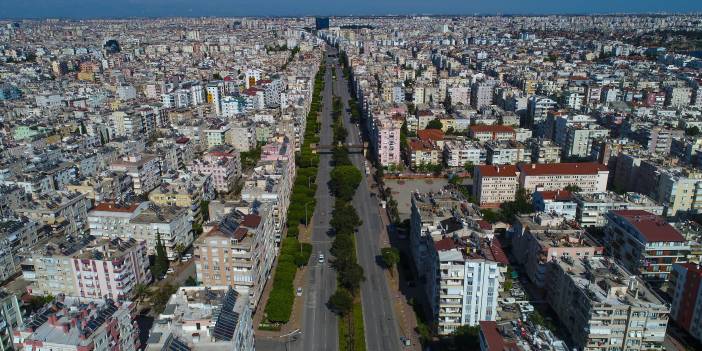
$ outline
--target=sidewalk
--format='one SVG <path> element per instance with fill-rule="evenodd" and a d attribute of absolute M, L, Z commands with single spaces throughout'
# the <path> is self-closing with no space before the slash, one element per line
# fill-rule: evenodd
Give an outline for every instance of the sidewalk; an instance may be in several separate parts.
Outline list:
<path fill-rule="evenodd" d="M 303 287 L 303 295 L 299 296 L 295 295 L 292 311 L 289 322 L 283 325 L 279 331 L 260 330 L 259 326 L 263 319 L 265 312 L 265 307 L 269 297 L 272 287 L 278 262 L 276 257 L 271 276 L 267 282 L 258 305 L 256 312 L 253 317 L 253 322 L 255 337 L 260 338 L 277 339 L 281 336 L 301 328 L 302 322 L 302 315 L 304 307 L 304 295 L 306 292 L 304 288 L 304 279 L 307 275 L 308 265 L 298 269 L 293 283 L 295 288 L 299 287 Z M 299 242 L 309 242 L 312 231 L 312 225 L 308 228 L 301 227 L 299 238 Z"/>
<path fill-rule="evenodd" d="M 391 293 L 393 297 L 395 313 L 398 320 L 398 324 L 400 328 L 400 333 L 411 341 L 411 346 L 403 348 L 405 350 L 412 350 L 421 351 L 421 345 L 419 341 L 419 337 L 415 330 L 417 323 L 416 316 L 412 307 L 408 302 L 407 298 L 403 294 L 401 290 L 401 284 L 398 266 L 392 268 L 392 275 L 389 270 L 385 273 Z M 381 248 L 386 247 L 390 247 L 389 233 L 386 229 L 380 232 L 379 241 Z M 379 206 L 378 209 L 380 216 L 385 228 L 391 223 L 386 210 Z"/>

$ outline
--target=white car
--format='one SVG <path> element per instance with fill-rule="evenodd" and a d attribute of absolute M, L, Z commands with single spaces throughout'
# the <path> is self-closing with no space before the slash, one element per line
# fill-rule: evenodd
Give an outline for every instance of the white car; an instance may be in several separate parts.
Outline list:
<path fill-rule="evenodd" d="M 175 272 L 173 268 L 168 268 L 166 273 L 169 274 L 171 274 Z"/>
<path fill-rule="evenodd" d="M 320 263 L 324 263 L 325 258 L 323 254 L 319 254 L 318 261 Z"/>
<path fill-rule="evenodd" d="M 296 290 L 296 295 L 299 296 L 297 297 L 302 296 L 303 289 L 300 287 L 299 286 Z"/>

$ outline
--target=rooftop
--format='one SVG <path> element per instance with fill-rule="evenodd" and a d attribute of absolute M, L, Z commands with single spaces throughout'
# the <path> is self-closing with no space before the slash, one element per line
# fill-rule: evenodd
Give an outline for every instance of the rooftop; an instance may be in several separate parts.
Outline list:
<path fill-rule="evenodd" d="M 643 237 L 648 242 L 684 242 L 686 241 L 682 234 L 671 225 L 662 217 L 643 210 L 619 210 L 611 211 L 611 216 L 617 217 L 634 227 Z"/>
<path fill-rule="evenodd" d="M 578 175 L 595 174 L 608 171 L 607 166 L 597 163 L 589 162 L 587 163 L 563 163 L 541 164 L 519 164 L 518 167 L 521 172 L 528 176 L 557 175 L 569 175 L 574 174 Z"/>
<path fill-rule="evenodd" d="M 220 350 L 232 350 L 232 336 L 241 316 L 249 310 L 248 292 L 244 290 L 235 290 L 230 287 L 218 289 L 206 287 L 182 287 L 174 294 L 170 298 L 164 311 L 154 323 L 147 342 L 147 350 L 179 350 L 183 351 L 195 349 Z"/>
<path fill-rule="evenodd" d="M 615 307 L 622 307 L 627 306 L 643 308 L 665 308 L 664 301 L 639 278 L 628 272 L 621 266 L 614 261 L 604 256 L 573 259 L 572 257 L 563 257 L 555 261 L 571 278 L 578 288 L 583 291 L 589 300 L 594 304 L 599 303 Z"/>
<path fill-rule="evenodd" d="M 25 340 L 33 340 L 60 345 L 75 346 L 88 346 L 95 342 L 91 338 L 96 331 L 107 326 L 113 316 L 131 314 L 132 302 L 118 302 L 110 299 L 104 300 L 86 299 L 59 295 L 54 302 L 47 304 L 25 322 L 23 332 L 31 333 Z"/>

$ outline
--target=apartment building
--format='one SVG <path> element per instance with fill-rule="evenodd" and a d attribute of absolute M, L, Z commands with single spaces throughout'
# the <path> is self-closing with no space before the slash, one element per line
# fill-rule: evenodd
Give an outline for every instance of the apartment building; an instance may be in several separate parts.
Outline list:
<path fill-rule="evenodd" d="M 141 203 L 127 204 L 106 202 L 98 204 L 89 214 L 90 232 L 92 236 L 110 238 L 120 238 L 127 240 L 132 238 L 139 241 L 145 241 L 149 255 L 154 255 L 158 236 L 160 236 L 162 242 L 166 249 L 169 260 L 176 260 L 180 255 L 179 251 L 189 246 L 194 240 L 189 212 L 189 208 L 185 208 L 173 206 L 158 206 L 146 201 Z"/>
<path fill-rule="evenodd" d="M 204 201 L 211 201 L 215 198 L 214 188 L 211 175 L 195 174 L 188 174 L 186 173 L 172 180 L 167 179 L 158 187 L 149 193 L 148 199 L 154 204 L 160 206 L 175 206 L 189 209 L 189 220 L 196 223 L 202 223 L 201 203 Z"/>
<path fill-rule="evenodd" d="M 685 131 L 681 129 L 674 129 L 658 126 L 642 126 L 632 133 L 635 140 L 639 142 L 643 147 L 651 153 L 666 155 L 670 154 L 673 141 L 683 139 L 685 135 Z"/>
<path fill-rule="evenodd" d="M 20 265 L 22 258 L 31 253 L 31 247 L 35 245 L 39 240 L 38 225 L 35 221 L 24 217 L 17 219 L 6 218 L 0 219 L 0 281 L 4 281 L 10 278 L 20 271 Z"/>
<path fill-rule="evenodd" d="M 146 242 L 149 256 L 155 254 L 156 247 L 159 236 L 165 248 L 169 260 L 174 260 L 178 259 L 184 250 L 194 242 L 194 235 L 189 217 L 189 209 L 172 206 L 157 206 L 149 203 L 149 207 L 130 220 L 131 229 L 127 232 L 113 232 L 112 237 L 120 237 L 124 239 L 133 238 L 137 240 Z"/>
<path fill-rule="evenodd" d="M 702 342 L 702 270 L 698 264 L 688 263 L 677 263 L 673 265 L 670 277 L 672 301 L 670 315 L 673 320 L 693 337 Z"/>
<path fill-rule="evenodd" d="M 486 151 L 479 143 L 474 141 L 460 140 L 447 140 L 444 142 L 443 157 L 444 161 L 448 167 L 463 167 L 467 164 L 476 165 L 485 164 L 487 156 Z"/>
<path fill-rule="evenodd" d="M 540 139 L 531 143 L 531 163 L 561 163 L 561 147 L 554 144 L 551 140 L 545 139 Z"/>
<path fill-rule="evenodd" d="M 617 210 L 608 212 L 606 216 L 608 223 L 605 229 L 604 241 L 609 255 L 615 258 L 628 270 L 638 275 L 648 282 L 659 283 L 667 280 L 674 263 L 679 262 L 686 262 L 690 249 L 689 244 L 681 234 L 662 217 L 643 210 Z"/>
<path fill-rule="evenodd" d="M 586 115 L 575 115 L 573 116 L 558 116 L 555 121 L 553 139 L 557 145 L 561 146 L 563 157 L 567 158 L 578 157 L 582 158 L 590 156 L 594 142 L 598 139 L 609 137 L 609 130 L 602 127 L 598 124 L 594 118 Z"/>
<path fill-rule="evenodd" d="M 10 351 L 14 350 L 13 345 L 13 331 L 23 325 L 23 315 L 16 295 L 8 292 L 4 290 L 0 290 L 0 351 Z"/>
<path fill-rule="evenodd" d="M 472 192 L 481 207 L 497 207 L 504 202 L 514 201 L 517 190 L 519 186 L 519 172 L 517 166 L 511 165 L 482 165 L 474 168 L 473 183 Z"/>
<path fill-rule="evenodd" d="M 431 306 L 438 333 L 442 335 L 449 334 L 462 325 L 476 326 L 480 320 L 495 320 L 497 316 L 497 297 L 506 272 L 507 258 L 498 242 L 476 228 L 470 228 L 461 204 L 462 200 L 449 194 L 416 194 L 412 196 L 410 245 L 416 267 L 421 280 L 426 280 L 425 293 Z"/>
<path fill-rule="evenodd" d="M 515 129 L 509 126 L 499 125 L 474 125 L 469 127 L 469 136 L 474 139 L 476 139 L 481 142 L 485 142 L 490 140 L 503 141 L 515 140 L 516 136 Z"/>
<path fill-rule="evenodd" d="M 702 172 L 691 168 L 668 168 L 662 166 L 656 167 L 655 172 L 657 176 L 653 182 L 657 181 L 655 187 L 647 187 L 652 194 L 655 200 L 663 204 L 665 208 L 665 215 L 671 217 L 681 215 L 685 213 L 699 213 L 702 209 Z M 651 178 L 641 172 L 637 178 Z"/>
<path fill-rule="evenodd" d="M 606 213 L 613 210 L 640 210 L 647 211 L 653 214 L 662 215 L 664 210 L 663 206 L 658 204 L 650 198 L 642 194 L 631 192 L 622 195 L 612 192 L 596 192 L 592 193 L 584 192 L 575 192 L 573 198 L 577 207 L 576 219 L 582 227 L 603 227 L 607 224 Z"/>
<path fill-rule="evenodd" d="M 149 333 L 150 335 L 145 350 L 150 351 L 195 349 L 207 351 L 223 350 L 236 351 L 254 351 L 253 322 L 248 293 L 245 289 L 198 287 L 181 287 L 168 299 L 168 308 L 159 315 Z"/>
<path fill-rule="evenodd" d="M 148 208 L 149 203 L 145 202 L 129 204 L 117 202 L 103 202 L 97 204 L 88 214 L 88 221 L 90 234 L 97 237 L 112 237 L 117 235 L 117 233 L 124 233 L 132 231 L 130 223 L 133 218 Z"/>
<path fill-rule="evenodd" d="M 276 233 L 276 241 L 279 243 L 281 234 L 287 219 L 287 212 L 290 202 L 290 196 L 295 178 L 295 167 L 293 159 L 293 149 L 291 145 L 287 143 L 281 144 L 269 144 L 263 147 L 261 159 L 251 174 L 245 181 L 241 193 L 241 200 L 251 203 L 255 201 L 263 203 L 270 203 L 272 207 L 271 213 L 273 214 Z"/>
<path fill-rule="evenodd" d="M 479 239 L 467 240 L 463 239 L 457 240 L 447 235 L 440 239 L 432 237 L 433 245 L 430 244 L 428 266 L 423 267 L 427 272 L 427 283 L 426 292 L 434 313 L 434 318 L 437 324 L 437 332 L 441 335 L 450 334 L 462 325 L 476 326 L 481 321 L 497 319 L 497 300 L 501 287 L 501 283 L 504 279 L 499 267 L 500 263 L 494 255 L 490 243 Z"/>
<path fill-rule="evenodd" d="M 152 279 L 149 267 L 146 244 L 132 239 L 127 240 L 117 239 L 96 238 L 91 236 L 55 239 L 36 246 L 31 255 L 22 262 L 22 271 L 24 279 L 32 283 L 28 289 L 34 295 L 50 295 L 62 294 L 87 298 L 102 298 L 107 297 L 120 300 L 134 297 L 136 284 L 149 284 Z"/>
<path fill-rule="evenodd" d="M 537 191 L 532 194 L 532 203 L 535 211 L 561 216 L 567 220 L 575 220 L 577 211 L 577 205 L 572 197 L 572 193 L 566 190 L 557 190 L 555 191 Z"/>
<path fill-rule="evenodd" d="M 114 172 L 123 173 L 131 177 L 133 186 L 134 193 L 138 195 L 147 194 L 161 183 L 161 176 L 158 156 L 147 154 L 133 154 L 124 157 L 120 160 L 112 162 L 109 167 L 109 170 Z"/>
<path fill-rule="evenodd" d="M 607 166 L 596 163 L 558 163 L 556 164 L 520 164 L 517 166 L 519 173 L 519 184 L 529 192 L 537 190 L 556 190 L 563 189 L 569 185 L 577 185 L 584 192 L 602 192 L 606 191 L 609 172 Z"/>
<path fill-rule="evenodd" d="M 215 190 L 219 192 L 228 192 L 232 190 L 236 181 L 241 176 L 241 163 L 239 151 L 232 148 L 222 145 L 212 149 L 208 152 L 200 159 L 193 160 L 188 166 L 188 170 L 193 173 L 199 173 L 212 176 L 212 179 Z"/>
<path fill-rule="evenodd" d="M 197 280 L 205 286 L 216 287 L 232 286 L 236 289 L 243 288 L 248 288 L 251 306 L 255 308 L 258 303 L 276 255 L 275 236 L 275 230 L 269 204 L 262 204 L 258 209 L 252 209 L 251 213 L 234 212 L 223 218 L 221 222 L 194 242 Z"/>
<path fill-rule="evenodd" d="M 664 350 L 663 342 L 665 337 L 668 320 L 669 310 L 664 301 L 639 278 L 611 259 L 604 257 L 564 257 L 553 261 L 549 268 L 547 287 L 547 301 L 558 315 L 562 326 L 567 330 L 576 348 L 587 351 L 616 350 Z"/>
<path fill-rule="evenodd" d="M 74 351 L 118 349 L 124 351 L 136 351 L 139 347 L 139 329 L 134 321 L 136 304 L 128 301 L 116 301 L 112 299 L 95 299 L 72 297 L 58 295 L 55 300 L 46 305 L 26 320 L 23 326 L 14 332 L 14 348 L 19 349 L 54 350 Z"/>
<path fill-rule="evenodd" d="M 50 194 L 35 197 L 29 202 L 20 208 L 16 209 L 16 214 L 20 216 L 24 216 L 42 225 L 53 235 L 77 235 L 82 233 L 87 227 L 87 211 L 91 205 L 89 200 L 82 193 L 63 191 L 57 191 Z"/>
<path fill-rule="evenodd" d="M 548 266 L 551 261 L 566 257 L 574 259 L 585 257 L 602 256 L 604 248 L 585 232 L 568 222 L 562 217 L 553 216 L 546 214 L 538 214 L 536 215 L 520 215 L 516 218 L 511 241 L 513 254 L 516 261 L 525 268 L 525 272 L 528 277 L 537 287 L 542 288 L 546 285 Z"/>
<path fill-rule="evenodd" d="M 375 146 L 375 151 L 379 161 L 383 167 L 400 164 L 401 158 L 400 131 L 402 125 L 403 119 L 398 116 L 383 116 L 386 118 L 375 118 L 373 132 L 370 139 L 373 146 Z"/>
<path fill-rule="evenodd" d="M 226 137 L 229 132 L 230 126 L 226 123 L 222 122 L 211 126 L 203 131 L 205 136 L 206 146 L 207 150 L 217 146 L 224 145 L 226 142 Z"/>
<path fill-rule="evenodd" d="M 486 154 L 486 163 L 490 165 L 501 165 L 516 164 L 520 162 L 528 162 L 531 157 L 524 144 L 512 140 L 506 141 L 497 141 L 491 140 L 484 143 Z"/>
<path fill-rule="evenodd" d="M 424 166 L 441 164 L 442 160 L 441 158 L 442 154 L 437 145 L 428 140 L 414 139 L 410 139 L 408 142 L 408 147 L 410 154 L 410 163 L 413 169 L 418 169 Z"/>

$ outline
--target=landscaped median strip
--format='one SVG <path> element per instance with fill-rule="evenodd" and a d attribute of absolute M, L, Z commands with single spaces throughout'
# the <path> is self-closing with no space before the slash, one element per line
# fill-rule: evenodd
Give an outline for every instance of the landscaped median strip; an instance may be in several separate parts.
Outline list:
<path fill-rule="evenodd" d="M 292 311 L 295 295 L 293 283 L 297 269 L 307 264 L 312 250 L 311 243 L 300 243 L 298 239 L 299 231 L 299 225 L 308 223 L 316 205 L 315 196 L 317 186 L 314 182 L 318 169 L 319 157 L 311 151 L 310 145 L 319 141 L 318 131 L 319 127 L 318 116 L 321 109 L 321 93 L 323 89 L 325 68 L 323 61 L 315 77 L 313 94 L 309 112 L 307 116 L 303 142 L 300 153 L 296 156 L 297 174 L 290 198 L 290 203 L 287 214 L 287 232 L 281 244 L 281 248 L 272 288 L 265 309 L 265 317 L 259 328 L 266 330 L 280 330 L 281 326 L 289 321 Z"/>
<path fill-rule="evenodd" d="M 366 351 L 363 315 L 360 292 L 360 284 L 365 279 L 363 269 L 357 262 L 355 240 L 356 230 L 362 223 L 356 211 L 351 202 L 356 190 L 362 179 L 362 174 L 356 167 L 352 165 L 348 155 L 348 150 L 341 145 L 334 148 L 332 159 L 335 167 L 331 170 L 329 186 L 336 199 L 330 223 L 334 233 L 335 237 L 332 243 L 331 252 L 334 257 L 332 264 L 337 271 L 337 289 L 328 301 L 329 305 L 339 316 L 338 332 L 339 336 L 339 350 L 344 351 Z M 342 105 L 339 98 L 335 96 L 333 105 L 334 141 L 336 145 L 343 144 L 348 133 L 341 122 L 341 113 Z"/>

